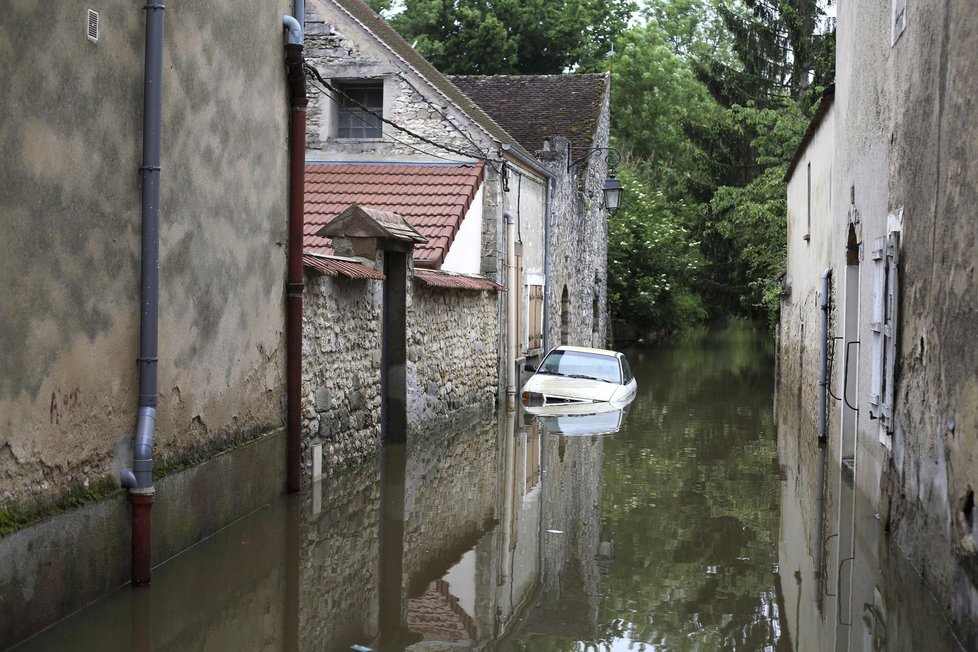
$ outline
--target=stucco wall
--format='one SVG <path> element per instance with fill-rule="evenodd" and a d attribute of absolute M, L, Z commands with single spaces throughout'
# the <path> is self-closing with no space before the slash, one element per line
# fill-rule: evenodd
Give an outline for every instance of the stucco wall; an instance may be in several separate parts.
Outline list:
<path fill-rule="evenodd" d="M 885 485 L 884 499 L 893 501 L 891 518 L 896 539 L 939 592 L 968 646 L 978 646 L 978 531 L 972 491 L 978 486 L 978 353 L 975 343 L 975 325 L 978 321 L 978 279 L 974 268 L 978 236 L 973 211 L 978 202 L 978 124 L 973 81 L 978 73 L 978 17 L 971 2 L 928 0 L 910 3 L 907 29 L 892 49 L 891 79 L 896 81 L 891 95 L 895 118 L 891 127 L 890 206 L 903 207 L 902 261 L 896 428 L 887 467 L 893 471 L 892 483 Z"/>
<path fill-rule="evenodd" d="M 6 156 L 0 170 L 0 230 L 5 246 L 0 261 L 1 350 L 0 381 L 0 507 L 21 509 L 32 500 L 49 503 L 74 486 L 78 490 L 103 477 L 114 478 L 134 429 L 136 413 L 139 289 L 140 181 L 144 7 L 119 0 L 99 0 L 90 4 L 52 7 L 26 1 L 7 2 L 0 30 L 0 75 L 5 92 L 0 111 L 0 143 Z M 158 469 L 212 449 L 219 444 L 279 426 L 284 389 L 283 302 L 287 199 L 287 107 L 284 75 L 282 17 L 291 3 L 279 0 L 256 7 L 239 3 L 171 5 L 165 15 L 162 151 L 159 380 L 160 394 L 155 453 Z M 100 12 L 102 33 L 97 44 L 86 39 L 86 8 Z"/>
<path fill-rule="evenodd" d="M 891 4 L 839 3 L 831 216 L 833 231 L 828 264 L 834 268 L 837 318 L 831 333 L 854 342 L 848 396 L 859 407 L 854 446 L 856 496 L 872 505 L 890 531 L 890 538 L 923 577 L 967 647 L 978 645 L 978 557 L 973 491 L 978 481 L 977 445 L 972 435 L 978 428 L 978 356 L 972 340 L 978 311 L 974 258 L 977 233 L 971 213 L 978 196 L 978 174 L 972 164 L 978 152 L 978 129 L 971 80 L 978 71 L 978 19 L 966 1 L 908 1 L 907 29 L 893 42 Z M 893 429 L 889 435 L 868 400 L 873 367 L 873 303 L 879 293 L 872 255 L 875 239 L 899 233 L 898 290 L 896 294 L 896 358 L 886 366 L 896 372 Z M 812 381 L 818 374 L 807 361 L 794 379 L 792 341 L 801 341 L 785 328 L 801 309 L 791 305 L 782 317 L 780 370 L 791 391 L 803 391 L 798 407 L 804 413 L 811 405 Z M 858 246 L 858 266 L 850 266 L 851 287 L 840 284 L 846 269 L 846 239 L 850 221 Z M 830 419 L 830 454 L 839 456 L 844 419 Z M 842 364 L 836 364 L 831 377 L 837 396 L 842 386 Z M 795 275 L 791 304 L 804 304 L 796 294 L 801 280 Z M 816 270 L 800 272 L 810 287 Z M 798 235 L 789 230 L 789 248 Z"/>
<path fill-rule="evenodd" d="M 779 392 L 778 407 L 780 412 L 798 421 L 786 432 L 792 435 L 780 438 L 781 463 L 797 469 L 815 464 L 817 450 L 819 413 L 818 388 L 822 318 L 822 273 L 835 266 L 829 281 L 829 332 L 833 334 L 837 321 L 839 295 L 838 243 L 845 232 L 845 213 L 840 220 L 832 208 L 832 171 L 835 137 L 833 108 L 822 119 L 788 181 L 787 192 L 787 260 L 783 288 L 778 337 L 779 356 L 778 367 Z M 830 396 L 827 401 L 827 422 L 833 426 L 827 429 L 834 450 L 838 450 L 838 430 L 835 418 L 837 404 Z M 842 353 L 836 351 L 839 344 L 828 346 L 828 377 L 832 379 L 831 389 L 837 396 L 842 393 L 832 374 Z M 814 483 L 814 476 L 799 475 L 806 481 Z"/>

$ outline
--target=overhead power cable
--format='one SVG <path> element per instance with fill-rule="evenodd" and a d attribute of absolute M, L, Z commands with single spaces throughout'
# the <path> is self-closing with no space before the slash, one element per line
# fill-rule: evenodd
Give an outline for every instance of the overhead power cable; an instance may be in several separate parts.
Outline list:
<path fill-rule="evenodd" d="M 473 158 L 489 162 L 487 156 L 482 152 L 475 153 L 463 151 L 437 142 L 420 135 L 390 120 L 351 97 L 325 80 L 315 68 L 307 63 L 305 67 L 325 89 L 345 98 L 354 104 L 362 111 L 377 118 L 382 122 L 389 125 L 395 129 L 436 148 L 469 158 Z"/>

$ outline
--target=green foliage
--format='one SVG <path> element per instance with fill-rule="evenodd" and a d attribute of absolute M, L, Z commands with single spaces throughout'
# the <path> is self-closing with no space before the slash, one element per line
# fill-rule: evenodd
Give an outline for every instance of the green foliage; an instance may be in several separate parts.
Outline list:
<path fill-rule="evenodd" d="M 731 242 L 736 253 L 736 261 L 750 279 L 741 297 L 743 312 L 773 326 L 776 322 L 779 300 L 777 278 L 784 269 L 786 254 L 786 189 L 783 179 L 789 156 L 797 147 L 808 121 L 794 102 L 787 101 L 778 109 L 759 109 L 752 107 L 733 107 L 731 113 L 738 121 L 755 134 L 752 145 L 758 164 L 768 166 L 744 187 L 726 186 L 718 188 L 710 204 L 718 235 Z"/>
<path fill-rule="evenodd" d="M 706 313 L 699 297 L 694 291 L 701 265 L 697 241 L 690 240 L 681 211 L 688 209 L 682 204 L 672 204 L 662 192 L 649 192 L 627 169 L 622 171 L 621 178 L 628 200 L 621 209 L 610 217 L 608 226 L 609 304 L 614 315 L 627 317 L 629 324 L 643 333 L 671 334 L 701 321 Z"/>
<path fill-rule="evenodd" d="M 448 74 L 555 74 L 571 69 L 595 69 L 611 46 L 613 37 L 623 32 L 634 7 L 630 0 L 475 0 L 405 0 L 403 10 L 391 17 L 391 25 L 439 70 Z"/>

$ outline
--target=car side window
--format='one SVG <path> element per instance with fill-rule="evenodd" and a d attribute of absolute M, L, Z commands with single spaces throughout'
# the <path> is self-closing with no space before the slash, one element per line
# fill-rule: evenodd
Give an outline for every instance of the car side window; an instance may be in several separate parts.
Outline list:
<path fill-rule="evenodd" d="M 626 358 L 621 357 L 623 384 L 627 384 L 633 380 L 633 376 Z"/>

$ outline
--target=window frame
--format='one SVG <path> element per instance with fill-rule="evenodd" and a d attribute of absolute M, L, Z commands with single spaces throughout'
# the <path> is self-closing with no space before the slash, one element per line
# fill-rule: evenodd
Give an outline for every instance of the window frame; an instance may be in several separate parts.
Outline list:
<path fill-rule="evenodd" d="M 384 79 L 347 79 L 333 82 L 340 94 L 337 100 L 335 135 L 336 140 L 357 141 L 381 141 L 384 135 L 384 124 L 381 118 L 370 115 L 369 111 L 383 117 L 386 95 Z M 376 96 L 371 104 L 369 96 L 371 92 L 380 94 L 378 104 Z M 366 107 L 367 111 L 359 107 L 360 103 Z M 355 121 L 361 121 L 362 125 L 358 126 Z"/>

